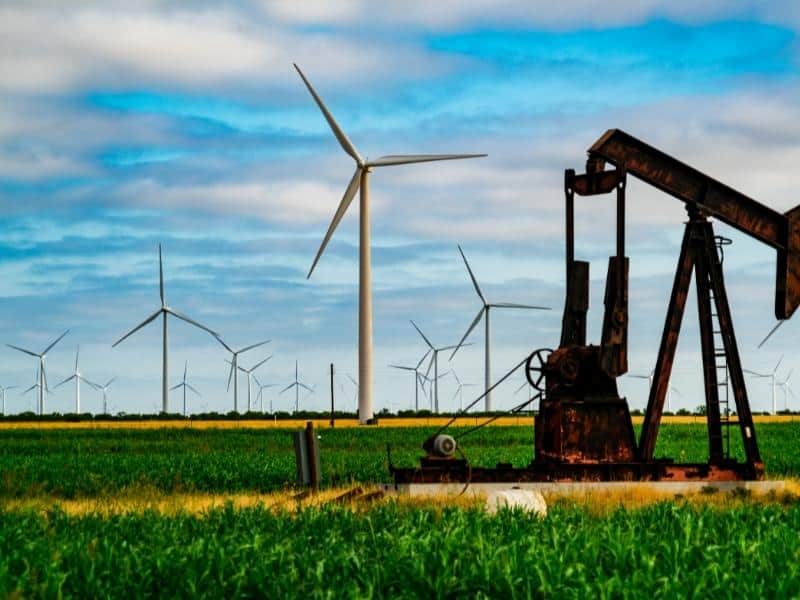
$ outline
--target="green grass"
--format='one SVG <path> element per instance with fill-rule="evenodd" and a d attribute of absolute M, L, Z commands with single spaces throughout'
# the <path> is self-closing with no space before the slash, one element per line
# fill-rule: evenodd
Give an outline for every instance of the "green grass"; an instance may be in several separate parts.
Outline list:
<path fill-rule="evenodd" d="M 797 597 L 800 593 L 800 506 L 744 506 L 723 510 L 680 504 L 663 503 L 631 511 L 620 509 L 604 516 L 592 515 L 572 506 L 555 506 L 545 519 L 507 510 L 492 517 L 476 510 L 408 508 L 389 503 L 358 514 L 345 509 L 304 510 L 295 515 L 260 509 L 217 509 L 200 516 L 183 515 L 167 517 L 154 513 L 71 517 L 57 510 L 46 514 L 0 512 L 0 597 L 195 597 L 348 598 L 419 597 L 430 598 L 485 597 L 508 598 L 553 597 L 582 598 L 720 598 Z"/>
<path fill-rule="evenodd" d="M 145 487 L 168 493 L 182 491 L 218 492 L 271 491 L 283 488 L 294 480 L 294 458 L 291 440 L 287 430 L 226 429 L 222 430 L 161 429 L 86 429 L 64 430 L 11 429 L 0 431 L 0 498 L 51 495 L 64 498 L 91 497 Z M 391 446 L 393 461 L 399 466 L 414 466 L 421 454 L 420 443 L 434 428 L 350 428 L 319 431 L 324 482 L 328 485 L 345 485 L 352 480 L 366 483 L 387 481 L 388 477 L 386 446 Z M 532 456 L 532 433 L 529 427 L 491 427 L 463 439 L 463 447 L 472 464 L 491 466 L 499 462 L 511 462 L 519 467 L 528 464 Z M 800 424 L 765 424 L 758 427 L 759 442 L 769 477 L 800 476 Z M 704 461 L 707 455 L 705 428 L 700 425 L 665 425 L 661 429 L 657 454 L 683 461 Z"/>

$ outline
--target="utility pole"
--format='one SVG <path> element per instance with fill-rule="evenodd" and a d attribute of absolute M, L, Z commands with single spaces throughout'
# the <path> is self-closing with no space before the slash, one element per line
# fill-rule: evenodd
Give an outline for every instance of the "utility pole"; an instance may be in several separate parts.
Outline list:
<path fill-rule="evenodd" d="M 334 408 L 334 365 L 332 362 L 330 365 L 330 396 L 331 400 L 330 415 L 330 426 L 332 429 L 335 425 Z"/>

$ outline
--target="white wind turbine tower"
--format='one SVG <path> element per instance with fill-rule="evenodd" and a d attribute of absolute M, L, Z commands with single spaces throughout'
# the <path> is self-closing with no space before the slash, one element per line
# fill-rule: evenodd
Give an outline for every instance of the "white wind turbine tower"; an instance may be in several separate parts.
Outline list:
<path fill-rule="evenodd" d="M 766 378 L 770 379 L 772 395 L 772 414 L 777 414 L 777 405 L 776 390 L 777 386 L 776 375 L 778 369 L 783 359 L 783 354 L 771 373 L 760 373 L 747 369 L 743 369 L 743 371 L 757 378 Z"/>
<path fill-rule="evenodd" d="M 666 398 L 666 406 L 668 412 L 672 412 L 671 402 L 672 392 L 674 392 L 681 396 L 680 392 L 675 386 L 670 383 L 668 386 Z M 652 387 L 654 374 L 654 370 L 651 370 L 648 375 L 638 374 L 629 374 L 629 377 L 636 379 L 648 380 L 648 393 Z"/>
<path fill-rule="evenodd" d="M 492 384 L 491 379 L 490 336 L 490 308 L 504 308 L 534 310 L 550 310 L 549 307 L 511 303 L 488 303 L 481 290 L 463 251 L 459 244 L 458 248 L 476 292 L 482 304 L 481 308 L 459 343 L 455 348 L 450 357 L 451 360 L 478 323 L 484 317 L 485 331 L 484 335 L 485 339 L 484 357 L 485 361 L 485 411 L 489 413 L 492 409 L 491 393 L 490 389 Z"/>
<path fill-rule="evenodd" d="M 373 168 L 427 162 L 473 158 L 487 156 L 483 154 L 409 155 L 387 155 L 374 160 L 369 160 L 362 157 L 337 123 L 321 99 L 299 67 L 295 64 L 296 69 L 319 108 L 342 148 L 356 163 L 356 169 L 350 181 L 309 271 L 309 278 L 335 230 L 356 194 L 360 189 L 359 264 L 359 398 L 358 416 L 361 423 L 366 423 L 374 417 L 373 390 L 372 292 L 369 188 L 369 175 Z"/>
<path fill-rule="evenodd" d="M 247 369 L 241 366 L 238 366 L 238 369 L 247 375 L 247 393 L 248 411 L 252 410 L 251 395 L 252 388 L 251 379 L 255 370 L 272 358 L 272 354 L 249 369 Z"/>
<path fill-rule="evenodd" d="M 162 362 L 162 412 L 169 413 L 168 339 L 168 316 L 171 315 L 180 319 L 205 331 L 216 337 L 219 335 L 212 330 L 171 308 L 166 302 L 164 288 L 163 266 L 161 245 L 159 243 L 159 285 L 161 304 L 159 309 L 113 344 L 112 348 L 118 345 L 133 334 L 160 316 L 163 316 Z"/>
<path fill-rule="evenodd" d="M 26 393 L 34 388 L 38 388 L 37 400 L 38 404 L 37 409 L 40 416 L 44 414 L 45 407 L 44 402 L 44 392 L 50 390 L 46 379 L 45 362 L 46 354 L 62 339 L 70 332 L 67 330 L 48 346 L 40 354 L 20 347 L 9 344 L 7 346 L 14 349 L 39 359 L 38 374 L 37 384 L 22 393 Z"/>
<path fill-rule="evenodd" d="M 170 391 L 173 391 L 179 388 L 182 388 L 183 396 L 183 416 L 186 417 L 187 413 L 186 390 L 188 389 L 198 396 L 198 397 L 202 395 L 192 386 L 187 382 L 188 361 L 185 362 L 185 367 L 182 382 L 170 388 Z"/>
<path fill-rule="evenodd" d="M 419 396 L 420 380 L 421 376 L 420 372 L 420 368 L 425 359 L 430 354 L 430 348 L 418 362 L 415 367 L 394 364 L 388 365 L 392 368 L 409 371 L 414 373 L 415 405 L 415 410 L 419 411 Z"/>
<path fill-rule="evenodd" d="M 298 372 L 298 361 L 296 361 L 295 376 L 294 382 L 289 385 L 279 392 L 282 394 L 290 389 L 294 387 L 295 389 L 295 413 L 299 412 L 299 391 L 301 387 L 306 390 L 313 393 L 313 389 L 304 384 L 305 383 L 300 382 Z"/>
<path fill-rule="evenodd" d="M 410 322 L 423 339 L 429 348 L 429 352 L 433 354 L 430 361 L 425 375 L 426 380 L 430 371 L 431 365 L 434 367 L 433 388 L 434 413 L 439 413 L 439 405 L 438 382 L 440 378 L 438 371 L 438 356 L 439 352 L 450 349 L 457 348 L 457 346 L 453 345 L 442 347 L 435 347 L 414 322 L 412 319 Z"/>
<path fill-rule="evenodd" d="M 263 399 L 263 392 L 264 390 L 272 387 L 276 387 L 277 384 L 262 384 L 255 374 L 253 374 L 253 379 L 254 379 L 259 390 L 256 397 L 256 402 L 260 402 L 260 412 L 264 414 Z M 270 398 L 269 405 L 269 413 L 273 415 L 273 409 L 272 398 Z"/>
<path fill-rule="evenodd" d="M 6 392 L 9 390 L 18 388 L 14 385 L 10 386 L 4 386 L 6 387 L 0 385 L 0 397 L 2 400 L 2 411 L 0 414 L 5 415 L 6 413 Z"/>
<path fill-rule="evenodd" d="M 102 393 L 102 398 L 103 414 L 108 414 L 107 394 L 108 390 L 113 383 L 116 379 L 116 377 L 113 377 L 104 384 L 90 384 L 96 389 Z"/>
<path fill-rule="evenodd" d="M 231 361 L 228 361 L 231 366 L 229 372 L 229 376 L 226 391 L 230 389 L 231 381 L 233 378 L 234 394 L 234 412 L 239 413 L 238 400 L 238 382 L 239 378 L 238 374 L 239 368 L 238 361 L 239 355 L 253 349 L 261 346 L 270 342 L 272 340 L 267 340 L 235 350 L 231 347 L 217 335 L 216 337 L 219 342 L 232 356 Z M 250 400 L 249 383 L 249 375 L 248 378 L 248 405 Z"/>
<path fill-rule="evenodd" d="M 80 398 L 80 384 L 82 380 L 92 387 L 97 388 L 97 384 L 92 383 L 81 374 L 79 367 L 79 346 L 76 347 L 75 369 L 73 374 L 63 380 L 54 387 L 57 388 L 66 383 L 74 379 L 75 381 L 75 414 L 80 414 L 81 407 Z"/>

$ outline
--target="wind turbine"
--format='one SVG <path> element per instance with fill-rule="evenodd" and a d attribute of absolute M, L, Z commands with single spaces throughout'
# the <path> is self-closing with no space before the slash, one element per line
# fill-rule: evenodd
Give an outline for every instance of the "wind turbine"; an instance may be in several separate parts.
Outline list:
<path fill-rule="evenodd" d="M 97 385 L 82 376 L 79 367 L 79 345 L 76 349 L 75 369 L 73 374 L 63 380 L 55 386 L 56 389 L 62 385 L 74 379 L 75 381 L 75 414 L 80 414 L 81 407 L 80 402 L 80 382 L 83 381 L 93 387 Z"/>
<path fill-rule="evenodd" d="M 6 391 L 17 388 L 18 387 L 13 385 L 11 386 L 4 386 L 6 387 L 0 385 L 0 397 L 2 400 L 2 411 L 0 414 L 5 415 L 6 413 Z"/>
<path fill-rule="evenodd" d="M 429 355 L 430 351 L 429 349 L 417 363 L 415 367 L 394 364 L 388 365 L 392 368 L 409 371 L 414 373 L 415 404 L 415 411 L 419 411 L 419 391 L 421 374 L 420 373 L 420 368 L 425 359 Z"/>
<path fill-rule="evenodd" d="M 489 303 L 484 296 L 462 249 L 460 245 L 457 245 L 473 285 L 482 305 L 476 316 L 450 357 L 451 360 L 478 323 L 484 317 L 485 331 L 485 346 L 484 350 L 485 364 L 485 411 L 489 413 L 492 409 L 491 394 L 490 390 L 491 386 L 490 332 L 490 308 L 505 308 L 535 310 L 550 310 L 549 307 L 511 303 Z"/>
<path fill-rule="evenodd" d="M 259 389 L 256 399 L 257 402 L 260 402 L 260 410 L 263 414 L 263 390 L 269 388 L 274 387 L 278 384 L 262 384 L 255 374 L 253 374 L 253 378 L 255 381 Z M 269 409 L 270 407 L 269 413 L 273 414 L 272 398 L 270 398 Z"/>
<path fill-rule="evenodd" d="M 161 307 L 145 320 L 114 343 L 112 348 L 118 345 L 137 331 L 150 323 L 160 316 L 163 316 L 162 381 L 162 412 L 169 413 L 168 360 L 168 314 L 176 317 L 209 333 L 218 339 L 218 334 L 212 330 L 175 310 L 167 304 L 165 298 L 162 253 L 161 244 L 159 244 L 159 284 Z"/>
<path fill-rule="evenodd" d="M 459 412 L 463 411 L 463 387 L 471 387 L 477 384 L 467 383 L 463 383 L 457 375 L 454 369 L 450 369 L 452 374 L 457 383 L 457 388 L 455 393 L 453 396 L 453 402 L 458 395 L 459 399 Z"/>
<path fill-rule="evenodd" d="M 758 378 L 766 378 L 770 379 L 772 391 L 772 414 L 777 414 L 776 386 L 777 388 L 776 379 L 776 373 L 783 359 L 782 355 L 771 373 L 760 373 L 747 369 L 743 369 L 743 371 Z"/>
<path fill-rule="evenodd" d="M 652 369 L 648 375 L 636 374 L 629 374 L 629 377 L 636 379 L 642 379 L 648 381 L 648 391 L 652 388 L 654 373 Z M 666 402 L 667 410 L 668 412 L 672 412 L 671 403 L 671 396 L 673 391 L 681 396 L 680 392 L 675 386 L 670 383 L 667 390 Z"/>
<path fill-rule="evenodd" d="M 219 335 L 214 335 L 219 342 L 232 356 L 230 363 L 231 367 L 229 372 L 229 376 L 226 391 L 230 389 L 231 379 L 233 379 L 234 387 L 234 412 L 239 412 L 238 405 L 238 358 L 240 354 L 261 346 L 270 342 L 272 340 L 267 340 L 253 344 L 237 350 L 230 347 Z M 249 377 L 248 379 L 248 404 L 249 402 Z"/>
<path fill-rule="evenodd" d="M 433 392 L 434 412 L 439 413 L 439 407 L 438 382 L 440 378 L 438 372 L 438 355 L 440 351 L 456 348 L 457 346 L 453 345 L 442 347 L 435 347 L 414 322 L 412 319 L 410 322 L 423 339 L 429 348 L 429 352 L 433 354 L 430 361 L 425 375 L 426 379 L 432 364 L 434 368 L 433 387 L 434 388 Z"/>
<path fill-rule="evenodd" d="M 38 411 L 40 416 L 44 414 L 45 407 L 44 404 L 44 392 L 46 389 L 49 393 L 49 387 L 46 380 L 45 361 L 46 356 L 51 349 L 70 332 L 67 330 L 48 346 L 40 354 L 20 347 L 9 344 L 7 346 L 14 349 L 39 359 L 38 378 L 38 383 L 24 392 L 25 393 L 35 388 L 38 388 Z"/>
<path fill-rule="evenodd" d="M 354 387 L 354 400 L 353 400 L 357 415 L 358 415 L 358 403 L 359 389 L 360 387 L 358 382 L 351 374 L 347 374 L 348 379 L 350 380 Z"/>
<path fill-rule="evenodd" d="M 98 384 L 92 384 L 87 381 L 91 385 L 96 389 L 102 393 L 103 414 L 108 414 L 107 395 L 108 390 L 112 384 L 116 379 L 116 377 L 111 377 L 104 385 Z"/>
<path fill-rule="evenodd" d="M 34 384 L 22 392 L 22 395 L 27 395 L 31 390 L 37 389 L 37 400 L 42 394 L 42 385 L 41 369 L 37 369 L 35 375 Z M 44 389 L 48 394 L 52 393 L 47 386 L 46 379 L 44 379 Z M 44 405 L 43 404 L 43 400 L 39 399 L 40 406 Z"/>
<path fill-rule="evenodd" d="M 287 391 L 293 387 L 295 388 L 295 413 L 299 412 L 299 390 L 301 387 L 309 392 L 313 392 L 313 389 L 299 381 L 298 372 L 298 361 L 296 361 L 295 376 L 294 382 L 289 385 L 282 390 L 281 389 L 280 395 Z"/>
<path fill-rule="evenodd" d="M 784 395 L 785 405 L 784 410 L 788 411 L 789 398 L 790 394 L 794 399 L 795 397 L 789 384 L 789 381 L 794 370 L 790 370 L 786 377 L 783 381 L 776 381 L 776 386 L 784 388 Z"/>
<path fill-rule="evenodd" d="M 248 392 L 247 396 L 248 404 L 248 411 L 252 410 L 251 395 L 251 377 L 254 371 L 259 367 L 272 358 L 272 354 L 249 369 L 247 369 L 241 366 L 238 366 L 238 369 L 243 372 L 247 374 L 247 386 Z"/>
<path fill-rule="evenodd" d="M 308 273 L 309 279 L 336 228 L 346 212 L 356 193 L 360 190 L 359 291 L 359 401 L 358 414 L 361 424 L 366 423 L 374 417 L 373 394 L 373 372 L 372 307 L 369 175 L 373 168 L 426 162 L 484 157 L 485 154 L 405 155 L 387 155 L 374 160 L 369 160 L 362 157 L 340 127 L 318 94 L 296 63 L 295 67 L 343 150 L 356 161 L 356 168 Z"/>
<path fill-rule="evenodd" d="M 182 382 L 170 388 L 170 391 L 173 391 L 179 388 L 183 388 L 183 413 L 184 417 L 187 416 L 187 412 L 186 393 L 187 388 L 197 395 L 198 397 L 202 395 L 192 386 L 187 382 L 188 361 L 185 362 L 185 367 Z"/>

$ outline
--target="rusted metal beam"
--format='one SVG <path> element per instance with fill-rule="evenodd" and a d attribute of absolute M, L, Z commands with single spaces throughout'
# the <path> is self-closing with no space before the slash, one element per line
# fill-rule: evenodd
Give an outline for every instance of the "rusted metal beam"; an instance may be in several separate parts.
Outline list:
<path fill-rule="evenodd" d="M 640 436 L 639 451 L 641 461 L 652 461 L 671 373 L 694 264 L 693 254 L 690 249 L 693 232 L 691 221 L 686 227 L 680 253 L 660 346 L 655 367 L 646 411 Z"/>
<path fill-rule="evenodd" d="M 686 203 L 695 204 L 705 213 L 765 243 L 778 250 L 776 282 L 775 316 L 780 319 L 788 318 L 800 304 L 800 206 L 784 214 L 772 209 L 661 151 L 618 129 L 611 129 L 599 138 L 589 149 L 590 161 L 603 160 L 618 166 L 623 165 L 629 173 Z"/>

